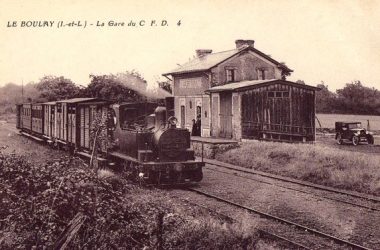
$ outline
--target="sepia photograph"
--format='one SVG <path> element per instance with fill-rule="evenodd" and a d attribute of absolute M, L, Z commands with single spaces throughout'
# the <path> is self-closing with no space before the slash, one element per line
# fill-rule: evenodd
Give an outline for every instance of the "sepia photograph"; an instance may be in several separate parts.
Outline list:
<path fill-rule="evenodd" d="M 144 249 L 380 249 L 380 1 L 376 0 L 239 0 L 235 1 L 219 0 L 191 1 L 73 0 L 0 0 L 0 249 Z"/>

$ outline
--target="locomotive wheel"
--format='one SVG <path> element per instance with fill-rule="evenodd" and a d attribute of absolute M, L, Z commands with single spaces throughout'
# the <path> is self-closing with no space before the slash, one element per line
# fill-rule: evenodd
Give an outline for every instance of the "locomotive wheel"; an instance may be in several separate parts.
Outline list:
<path fill-rule="evenodd" d="M 122 173 L 126 176 L 126 178 L 133 181 L 137 181 L 138 179 L 138 172 L 137 168 L 133 162 L 125 161 L 123 161 L 121 165 L 122 169 L 121 168 Z"/>
<path fill-rule="evenodd" d="M 342 135 L 339 133 L 338 135 L 337 133 L 336 139 L 338 144 L 340 145 L 344 144 L 343 143 Z"/>
<path fill-rule="evenodd" d="M 371 135 L 370 134 L 367 138 L 368 144 L 374 144 L 374 137 Z"/>
<path fill-rule="evenodd" d="M 359 144 L 360 140 L 360 138 L 359 137 L 354 135 L 352 138 L 352 143 L 355 147 L 356 146 Z"/>
<path fill-rule="evenodd" d="M 195 174 L 195 176 L 194 181 L 199 182 L 203 179 L 203 173 L 201 169 L 199 169 Z"/>

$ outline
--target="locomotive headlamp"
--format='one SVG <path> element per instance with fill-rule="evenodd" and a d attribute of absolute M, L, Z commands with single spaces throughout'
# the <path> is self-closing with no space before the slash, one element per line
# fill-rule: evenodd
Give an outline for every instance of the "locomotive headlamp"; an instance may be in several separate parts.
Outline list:
<path fill-rule="evenodd" d="M 176 117 L 172 116 L 168 118 L 168 123 L 173 126 L 177 125 L 178 121 Z"/>

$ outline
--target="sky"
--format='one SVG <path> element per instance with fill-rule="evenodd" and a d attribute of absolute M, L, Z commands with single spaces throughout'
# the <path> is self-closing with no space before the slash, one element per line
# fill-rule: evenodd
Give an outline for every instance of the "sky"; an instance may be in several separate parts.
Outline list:
<path fill-rule="evenodd" d="M 299 1 L 261 0 L 253 1 L 239 0 L 187 1 L 105 0 L 77 1 L 73 0 L 53 1 L 38 1 L 0 0 L 0 86 L 12 82 L 17 84 L 35 82 L 46 75 L 64 76 L 81 85 L 87 85 L 90 81 L 89 75 L 117 73 L 127 70 L 137 70 L 144 76 L 150 87 L 155 86 L 155 80 L 163 74 L 194 57 L 196 49 L 211 49 L 215 52 L 234 49 L 236 39 L 255 39 L 255 48 L 271 56 L 279 62 L 283 62 L 295 72 L 287 79 L 293 81 L 302 80 L 314 86 L 322 81 L 332 90 L 343 88 L 346 83 L 359 80 L 366 86 L 380 88 L 380 1 L 363 0 L 357 1 L 343 0 Z M 53 22 L 52 27 L 22 27 L 22 21 Z M 81 21 L 82 27 L 58 27 L 59 23 L 67 24 Z M 124 23 L 124 26 L 109 26 L 110 21 L 117 23 Z M 130 21 L 135 22 L 137 26 L 127 26 Z M 162 26 L 162 21 L 166 21 L 167 25 Z"/>

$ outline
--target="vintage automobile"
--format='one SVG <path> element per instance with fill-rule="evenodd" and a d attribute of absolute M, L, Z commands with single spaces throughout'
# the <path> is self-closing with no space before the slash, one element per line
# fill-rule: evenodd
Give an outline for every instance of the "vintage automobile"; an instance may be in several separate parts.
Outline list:
<path fill-rule="evenodd" d="M 357 145 L 361 142 L 366 142 L 369 144 L 374 144 L 374 138 L 371 132 L 367 131 L 365 130 L 367 129 L 362 128 L 361 122 L 336 122 L 335 125 L 336 134 L 335 138 L 338 144 L 342 144 L 345 142 L 349 142 L 356 146 Z"/>

